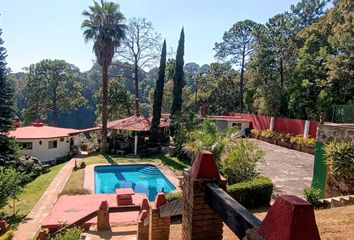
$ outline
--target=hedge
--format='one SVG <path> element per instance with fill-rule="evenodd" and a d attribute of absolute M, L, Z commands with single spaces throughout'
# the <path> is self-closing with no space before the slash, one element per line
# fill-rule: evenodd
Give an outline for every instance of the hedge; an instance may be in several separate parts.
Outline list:
<path fill-rule="evenodd" d="M 266 177 L 262 176 L 248 181 L 242 182 L 227 186 L 228 194 L 245 207 L 250 208 L 255 208 L 265 206 L 269 206 L 273 189 L 273 185 L 270 179 Z"/>
<path fill-rule="evenodd" d="M 182 198 L 182 192 L 170 192 L 172 193 L 167 193 L 166 196 L 166 198 L 168 202 L 176 200 Z"/>

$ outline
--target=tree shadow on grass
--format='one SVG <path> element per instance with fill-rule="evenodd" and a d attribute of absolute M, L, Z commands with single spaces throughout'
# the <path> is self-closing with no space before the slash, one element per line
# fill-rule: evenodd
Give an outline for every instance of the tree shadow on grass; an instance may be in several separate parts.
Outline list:
<path fill-rule="evenodd" d="M 172 168 L 177 170 L 182 171 L 185 169 L 190 167 L 191 165 L 191 163 L 187 160 L 179 160 L 171 158 L 166 155 L 162 154 L 158 154 L 160 155 L 156 155 L 156 158 L 160 160 L 164 164 L 171 167 Z"/>
<path fill-rule="evenodd" d="M 22 222 L 26 222 L 26 216 L 27 215 L 21 214 L 16 214 L 11 216 L 7 219 L 9 224 L 11 228 L 12 229 L 16 229 L 18 225 Z M 32 219 L 27 219 L 27 220 L 31 220 Z"/>
<path fill-rule="evenodd" d="M 104 157 L 110 164 L 115 165 L 117 164 L 110 155 L 105 154 L 103 155 Z"/>

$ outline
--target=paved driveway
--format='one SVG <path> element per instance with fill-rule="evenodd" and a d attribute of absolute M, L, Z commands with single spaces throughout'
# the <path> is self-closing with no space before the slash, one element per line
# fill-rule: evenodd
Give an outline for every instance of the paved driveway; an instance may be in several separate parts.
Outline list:
<path fill-rule="evenodd" d="M 258 140 L 254 139 L 249 140 L 256 143 L 261 149 L 265 151 L 265 164 L 262 163 L 258 165 L 258 168 L 262 174 L 270 178 L 275 186 L 273 193 L 273 197 L 286 194 L 295 195 L 302 197 L 303 195 L 303 190 L 305 186 L 310 186 L 312 181 L 314 160 L 314 155 L 309 154 L 293 150 Z"/>

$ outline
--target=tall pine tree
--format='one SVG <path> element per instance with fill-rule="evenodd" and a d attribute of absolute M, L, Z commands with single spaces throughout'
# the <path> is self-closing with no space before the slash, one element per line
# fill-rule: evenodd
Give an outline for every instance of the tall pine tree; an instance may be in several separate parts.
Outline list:
<path fill-rule="evenodd" d="M 183 71 L 184 61 L 184 29 L 182 28 L 179 41 L 178 46 L 176 57 L 176 62 L 174 75 L 173 80 L 174 85 L 173 90 L 173 100 L 171 110 L 171 117 L 173 118 L 177 116 L 181 116 L 182 98 L 182 91 L 184 84 L 184 75 Z"/>
<path fill-rule="evenodd" d="M 5 165 L 11 161 L 16 160 L 16 149 L 14 140 L 8 137 L 8 132 L 13 128 L 13 124 L 12 120 L 14 116 L 13 101 L 13 91 L 12 87 L 6 78 L 6 63 L 5 59 L 7 55 L 6 54 L 6 49 L 2 46 L 4 42 L 1 37 L 2 31 L 0 28 L 0 165 Z"/>
<path fill-rule="evenodd" d="M 157 142 L 160 140 L 159 137 L 159 128 L 161 115 L 161 111 L 163 98 L 163 94 L 165 77 L 166 61 L 166 39 L 163 44 L 160 61 L 159 72 L 159 73 L 154 93 L 153 114 L 151 129 L 151 139 L 153 142 Z"/>

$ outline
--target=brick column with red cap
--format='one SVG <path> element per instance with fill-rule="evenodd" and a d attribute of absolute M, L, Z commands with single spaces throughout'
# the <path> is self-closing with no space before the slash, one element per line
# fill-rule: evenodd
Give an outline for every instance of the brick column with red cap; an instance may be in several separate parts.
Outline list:
<path fill-rule="evenodd" d="M 149 240 L 149 223 L 148 214 L 147 210 L 142 210 L 139 215 L 138 220 L 137 238 L 137 240 Z"/>
<path fill-rule="evenodd" d="M 314 213 L 313 205 L 306 201 L 296 196 L 290 195 L 284 195 L 277 198 L 273 205 L 269 210 L 259 229 L 250 229 L 247 231 L 247 235 L 243 240 L 275 240 L 279 239 L 286 240 L 320 240 L 319 232 L 317 226 Z"/>
<path fill-rule="evenodd" d="M 205 240 L 209 239 L 218 240 L 223 238 L 223 222 L 214 212 L 204 200 L 204 187 L 206 183 L 215 183 L 225 190 L 227 181 L 220 176 L 215 160 L 212 153 L 208 151 L 201 151 L 193 163 L 191 169 L 184 171 L 183 198 L 182 227 L 182 240 L 201 239 Z"/>
<path fill-rule="evenodd" d="M 106 201 L 102 201 L 101 205 L 99 207 L 97 215 L 97 229 L 98 231 L 111 230 L 110 225 L 109 219 L 109 215 L 108 202 Z"/>
<path fill-rule="evenodd" d="M 160 217 L 159 212 L 159 208 L 163 205 L 167 203 L 166 197 L 165 197 L 164 193 L 159 193 L 156 197 L 155 201 L 152 205 L 150 209 L 149 222 L 150 226 L 149 233 L 149 239 L 152 240 L 168 240 L 169 238 L 170 226 L 170 217 Z"/>

